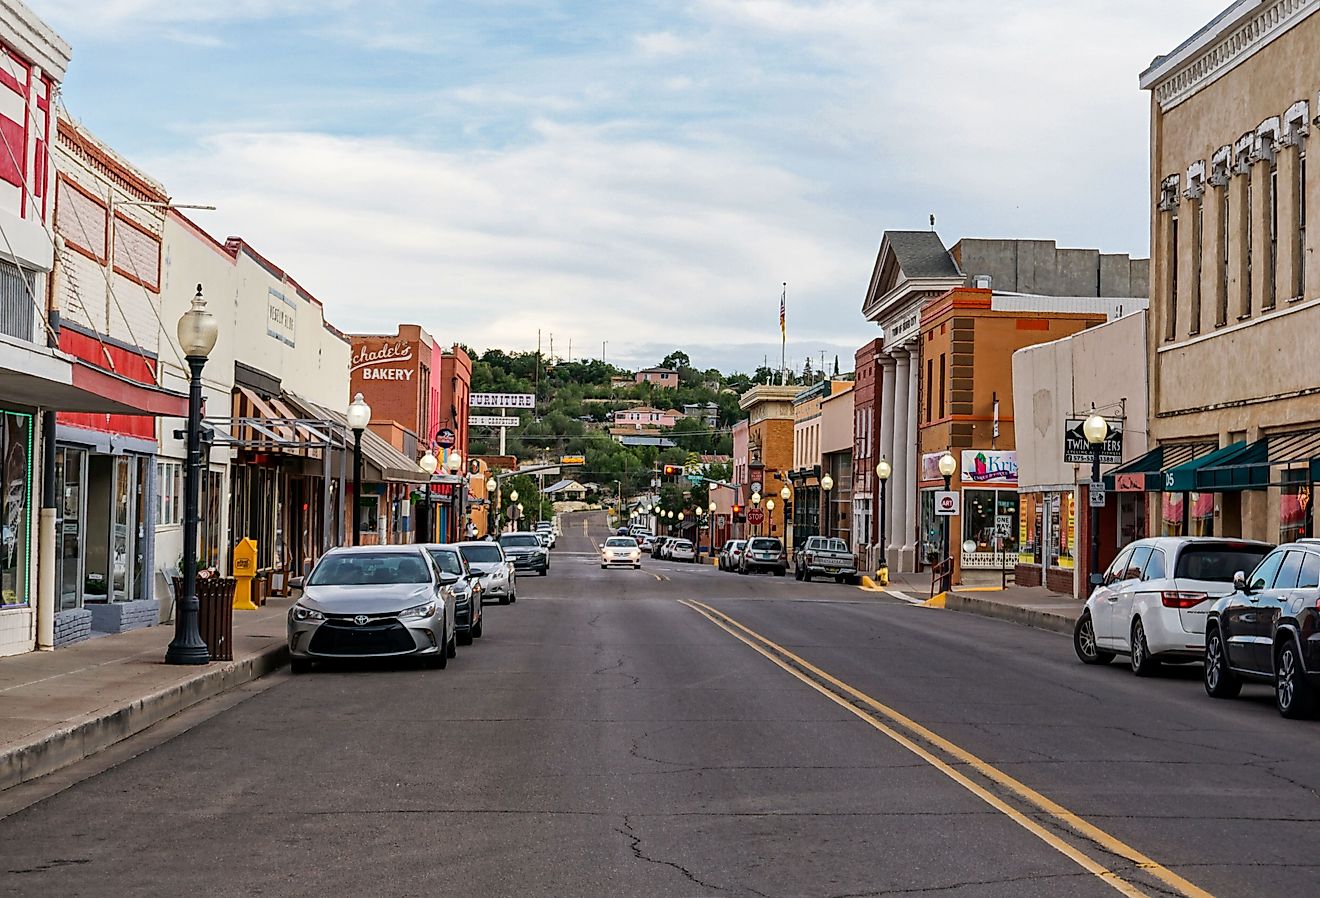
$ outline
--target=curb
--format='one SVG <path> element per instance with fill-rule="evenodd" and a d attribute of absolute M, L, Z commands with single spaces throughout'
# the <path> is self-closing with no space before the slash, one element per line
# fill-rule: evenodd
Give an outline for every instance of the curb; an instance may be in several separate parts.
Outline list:
<path fill-rule="evenodd" d="M 198 676 L 128 703 L 106 708 L 96 714 L 42 735 L 35 741 L 13 747 L 0 754 L 0 791 L 50 773 L 82 760 L 196 704 L 268 674 L 288 663 L 287 645 L 280 641 L 242 660 L 208 665 Z"/>
<path fill-rule="evenodd" d="M 1066 635 L 1072 635 L 1076 619 L 1057 612 L 1004 604 L 968 595 L 951 592 L 945 596 L 943 607 L 947 609 L 975 614 L 980 616 L 1008 621 L 1035 628 Z"/>

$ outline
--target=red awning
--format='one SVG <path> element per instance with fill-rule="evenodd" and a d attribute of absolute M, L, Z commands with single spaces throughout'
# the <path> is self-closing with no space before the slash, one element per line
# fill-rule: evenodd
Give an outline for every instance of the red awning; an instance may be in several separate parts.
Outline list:
<path fill-rule="evenodd" d="M 76 403 L 66 402 L 56 408 L 60 411 L 100 412 L 144 415 L 156 417 L 186 417 L 188 413 L 188 399 L 186 395 L 167 390 L 157 386 L 133 381 L 75 358 L 72 369 L 72 386 L 87 395 L 88 407 L 75 407 Z"/>

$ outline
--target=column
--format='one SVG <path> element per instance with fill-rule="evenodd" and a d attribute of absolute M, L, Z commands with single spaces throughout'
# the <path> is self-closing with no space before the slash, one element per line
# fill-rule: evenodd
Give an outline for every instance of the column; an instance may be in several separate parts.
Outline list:
<path fill-rule="evenodd" d="M 903 572 L 914 572 L 917 568 L 917 558 L 920 542 L 918 522 L 921 516 L 918 489 L 919 475 L 918 404 L 918 382 L 920 367 L 919 345 L 914 343 L 907 346 L 911 360 L 907 385 L 908 441 L 904 446 L 907 475 L 906 480 L 907 506 L 910 510 L 907 522 L 903 554 L 904 558 Z"/>
<path fill-rule="evenodd" d="M 879 446 L 876 454 L 884 456 L 892 466 L 895 460 L 894 447 L 894 431 L 892 413 L 894 407 L 895 363 L 893 358 L 886 355 L 881 358 L 882 373 L 875 413 L 879 418 L 880 426 Z M 880 522 L 879 495 L 878 487 L 875 495 L 877 520 L 876 529 L 877 534 L 876 543 L 879 547 L 879 557 L 883 557 L 888 565 L 888 546 L 893 530 L 889 525 L 889 513 L 892 508 L 892 502 L 888 501 L 892 494 L 892 480 L 886 487 L 885 521 Z M 884 530 L 884 545 L 880 545 L 880 529 Z"/>
<path fill-rule="evenodd" d="M 913 488 L 905 456 L 914 450 L 915 432 L 909 430 L 908 402 L 909 398 L 910 357 L 906 349 L 896 348 L 890 352 L 895 361 L 894 398 L 891 410 L 894 456 L 890 457 L 893 470 L 888 495 L 890 513 L 888 526 L 889 544 L 887 556 L 891 570 L 906 571 L 910 568 L 903 564 L 904 550 L 910 543 L 910 531 L 908 499 Z"/>

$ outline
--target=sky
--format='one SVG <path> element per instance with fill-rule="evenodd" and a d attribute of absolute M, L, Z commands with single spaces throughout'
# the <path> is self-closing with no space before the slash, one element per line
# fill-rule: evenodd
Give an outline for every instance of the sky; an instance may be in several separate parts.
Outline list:
<path fill-rule="evenodd" d="M 398 322 L 420 323 L 444 342 L 527 351 L 554 338 L 556 355 L 600 358 L 625 366 L 655 364 L 674 347 L 686 350 L 697 367 L 750 371 L 767 359 L 778 367 L 780 286 L 787 281 L 788 363 L 850 367 L 855 348 L 880 334 L 859 314 L 883 231 L 928 227 L 931 213 L 947 246 L 962 237 L 1031 237 L 1147 257 L 1149 96 L 1136 86 L 1139 72 L 1214 16 L 1225 0 L 1110 0 L 1102 4 L 1028 0 L 485 0 L 477 3 L 387 0 L 27 0 L 75 48 L 63 95 L 70 114 L 165 186 L 175 202 L 217 206 L 193 217 L 215 237 L 241 236 L 322 300 L 329 321 L 349 332 L 390 332 Z"/>

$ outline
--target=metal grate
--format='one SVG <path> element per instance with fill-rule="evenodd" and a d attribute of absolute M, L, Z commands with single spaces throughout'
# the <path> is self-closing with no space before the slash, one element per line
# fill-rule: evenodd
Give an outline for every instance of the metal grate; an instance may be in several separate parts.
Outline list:
<path fill-rule="evenodd" d="M 8 261 L 0 260 L 0 332 L 31 343 L 34 336 L 34 319 L 35 273 L 21 268 Z"/>

